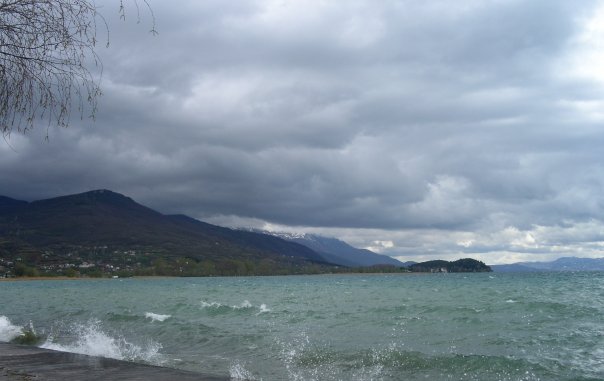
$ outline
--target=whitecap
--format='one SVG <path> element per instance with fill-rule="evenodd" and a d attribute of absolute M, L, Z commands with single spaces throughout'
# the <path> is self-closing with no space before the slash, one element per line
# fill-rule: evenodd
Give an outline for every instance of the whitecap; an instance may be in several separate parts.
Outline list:
<path fill-rule="evenodd" d="M 260 307 L 259 315 L 261 313 L 271 312 L 271 308 L 270 310 L 266 305 L 267 304 L 261 304 Z"/>
<path fill-rule="evenodd" d="M 511 299 L 509 299 L 504 302 L 508 303 L 516 303 L 516 301 Z"/>
<path fill-rule="evenodd" d="M 158 314 L 150 312 L 146 312 L 145 315 L 145 317 L 150 319 L 153 321 L 157 321 L 162 322 L 171 317 L 171 315 L 166 315 Z"/>
<path fill-rule="evenodd" d="M 244 300 L 241 304 L 237 306 L 238 305 L 232 306 L 232 308 L 237 309 L 246 309 L 251 308 L 253 307 L 251 303 L 247 300 Z"/>
<path fill-rule="evenodd" d="M 252 373 L 239 363 L 235 363 L 229 368 L 230 378 L 232 380 L 256 380 Z"/>
<path fill-rule="evenodd" d="M 207 302 L 202 300 L 201 303 L 201 307 L 204 308 L 216 308 L 224 306 L 220 303 L 216 302 Z"/>
<path fill-rule="evenodd" d="M 160 343 L 150 342 L 143 347 L 127 341 L 123 336 L 113 337 L 104 332 L 98 320 L 92 320 L 85 324 L 74 324 L 69 328 L 70 333 L 75 339 L 70 342 L 63 342 L 54 335 L 50 335 L 45 343 L 39 347 L 49 349 L 60 351 L 123 360 L 140 360 L 156 364 L 161 364 L 161 357 L 159 352 L 162 347 Z"/>
<path fill-rule="evenodd" d="M 208 302 L 201 300 L 201 308 L 211 308 L 223 310 L 237 311 L 244 310 L 258 310 L 257 315 L 263 313 L 269 312 L 271 311 L 266 304 L 262 304 L 259 306 L 254 306 L 249 300 L 245 300 L 241 303 L 237 305 L 232 305 L 224 304 L 217 302 Z"/>
<path fill-rule="evenodd" d="M 12 324 L 8 317 L 4 316 L 0 316 L 0 341 L 8 342 L 14 339 L 19 336 L 23 333 L 23 327 Z"/>

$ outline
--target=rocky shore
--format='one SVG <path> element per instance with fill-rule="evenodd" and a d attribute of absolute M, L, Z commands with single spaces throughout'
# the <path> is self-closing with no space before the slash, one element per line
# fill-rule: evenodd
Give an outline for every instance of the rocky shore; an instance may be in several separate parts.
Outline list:
<path fill-rule="evenodd" d="M 60 381 L 71 380 L 75 381 L 84 380 L 90 381 L 113 380 L 132 380 L 161 381 L 168 380 L 191 381 L 225 381 L 230 379 L 213 376 L 208 376 L 192 372 L 109 359 L 56 351 L 28 346 L 0 343 L 0 381 Z"/>

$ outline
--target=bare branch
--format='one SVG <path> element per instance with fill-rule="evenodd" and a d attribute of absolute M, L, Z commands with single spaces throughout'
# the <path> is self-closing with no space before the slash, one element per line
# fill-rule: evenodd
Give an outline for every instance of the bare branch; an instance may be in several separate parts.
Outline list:
<path fill-rule="evenodd" d="M 97 100 L 101 93 L 99 85 L 102 73 L 102 64 L 95 50 L 98 39 L 97 34 L 99 30 L 107 32 L 107 47 L 109 43 L 109 31 L 105 20 L 92 0 L 0 0 L 0 130 L 5 138 L 14 130 L 25 132 L 34 127 L 37 120 L 47 120 L 47 129 L 53 126 L 68 127 L 72 110 L 75 106 L 81 117 L 88 116 L 94 118 L 97 108 Z M 147 0 L 143 0 L 152 17 L 152 32 L 155 33 L 155 17 Z M 120 17 L 125 18 L 124 1 L 119 0 Z M 92 61 L 94 69 L 88 68 Z"/>

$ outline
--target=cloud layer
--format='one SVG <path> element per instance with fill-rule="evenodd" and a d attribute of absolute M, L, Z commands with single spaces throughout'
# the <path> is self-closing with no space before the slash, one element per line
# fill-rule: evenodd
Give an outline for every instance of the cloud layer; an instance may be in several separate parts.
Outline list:
<path fill-rule="evenodd" d="M 74 120 L 70 128 L 49 130 L 50 141 L 43 141 L 44 127 L 25 136 L 13 134 L 7 144 L 0 144 L 0 193 L 29 200 L 98 188 L 115 189 L 165 213 L 180 212 L 213 222 L 329 233 L 362 247 L 371 247 L 390 255 L 413 258 L 474 256 L 493 263 L 524 259 L 544 259 L 567 255 L 602 256 L 604 208 L 604 169 L 603 165 L 604 77 L 601 73 L 604 10 L 596 0 L 572 4 L 567 1 L 347 1 L 210 1 L 152 2 L 160 36 L 149 36 L 150 14 L 141 8 L 141 24 L 135 22 L 136 9 L 130 4 L 125 22 L 119 20 L 114 0 L 102 1 L 111 32 L 111 47 L 100 51 L 104 66 L 102 85 L 104 92 L 96 122 Z"/>

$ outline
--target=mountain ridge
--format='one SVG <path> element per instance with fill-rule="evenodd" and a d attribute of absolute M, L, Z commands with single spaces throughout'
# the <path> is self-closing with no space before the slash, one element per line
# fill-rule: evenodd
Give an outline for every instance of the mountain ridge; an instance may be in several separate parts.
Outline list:
<path fill-rule="evenodd" d="M 403 263 L 391 257 L 373 252 L 369 250 L 356 248 L 343 241 L 336 238 L 306 233 L 302 234 L 296 233 L 265 232 L 265 234 L 271 234 L 287 240 L 301 244 L 308 247 L 318 253 L 331 262 L 339 265 L 353 267 L 366 267 L 380 265 L 390 265 L 404 267 Z"/>
<path fill-rule="evenodd" d="M 326 259 L 304 246 L 274 237 L 250 232 L 246 233 L 201 222 L 190 217 L 165 215 L 138 203 L 126 196 L 109 190 L 95 190 L 87 192 L 24 203 L 7 197 L 0 198 L 0 257 L 6 262 L 14 262 L 20 257 L 25 266 L 57 269 L 53 263 L 70 263 L 70 258 L 78 258 L 72 261 L 77 266 L 93 262 L 96 267 L 111 268 L 126 268 L 131 271 L 144 269 L 154 275 L 182 273 L 189 267 L 205 265 L 205 270 L 192 269 L 191 274 L 241 275 L 250 274 L 313 272 L 312 268 L 327 269 L 333 267 Z M 121 261 L 115 260 L 119 256 L 123 257 Z"/>
<path fill-rule="evenodd" d="M 500 265 L 491 265 L 494 271 L 499 272 L 531 272 L 554 271 L 604 271 L 604 257 L 600 258 L 567 257 L 561 257 L 551 261 L 519 262 L 510 264 Z"/>
<path fill-rule="evenodd" d="M 316 235 L 288 235 L 287 240 L 275 235 L 246 230 L 237 230 L 210 224 L 185 215 L 167 215 L 140 204 L 129 197 L 106 189 L 101 189 L 81 193 L 28 202 L 0 195 L 0 276 L 13 275 L 121 276 L 140 275 L 210 276 L 217 275 L 278 275 L 347 272 L 401 272 L 433 270 L 430 264 L 415 267 L 413 262 L 402 263 L 393 258 L 353 247 L 340 240 Z M 445 266 L 453 271 L 479 269 L 473 260 L 460 266 L 438 262 L 438 266 Z"/>

